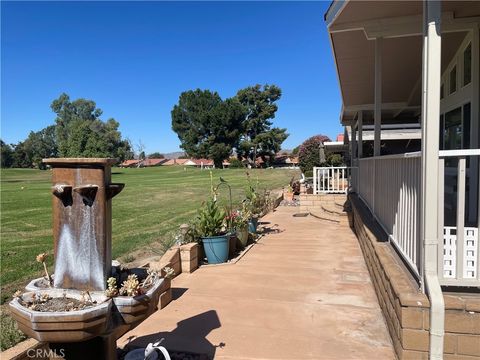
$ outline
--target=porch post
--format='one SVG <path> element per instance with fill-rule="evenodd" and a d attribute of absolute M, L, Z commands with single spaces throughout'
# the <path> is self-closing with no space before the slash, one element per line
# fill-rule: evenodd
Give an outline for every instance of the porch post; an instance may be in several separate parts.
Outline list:
<path fill-rule="evenodd" d="M 351 148 L 352 146 L 352 161 L 355 161 L 356 163 L 357 155 L 357 149 L 356 130 L 356 125 L 355 123 L 352 127 L 351 135 L 352 139 Z"/>
<path fill-rule="evenodd" d="M 356 129 L 357 123 L 355 122 L 352 127 L 351 134 L 352 141 L 351 142 L 351 165 L 352 167 L 351 172 L 352 186 L 355 193 L 358 193 L 357 185 L 358 171 L 358 165 L 359 167 L 357 156 L 357 150 Z"/>
<path fill-rule="evenodd" d="M 441 70 L 441 1 L 433 1 L 423 0 L 424 26 L 423 60 L 422 65 L 422 169 L 421 216 L 421 241 L 423 241 L 424 269 L 424 277 L 426 290 L 431 303 L 430 312 L 430 359 L 443 359 L 444 313 L 444 300 L 438 277 L 438 248 L 439 244 L 438 221 L 438 198 L 439 136 L 440 98 Z"/>
<path fill-rule="evenodd" d="M 381 156 L 381 118 L 382 96 L 382 57 L 383 39 L 378 37 L 375 41 L 375 83 L 374 106 L 374 156 Z"/>
<path fill-rule="evenodd" d="M 360 111 L 358 114 L 358 157 L 359 159 L 363 157 L 363 111 Z"/>

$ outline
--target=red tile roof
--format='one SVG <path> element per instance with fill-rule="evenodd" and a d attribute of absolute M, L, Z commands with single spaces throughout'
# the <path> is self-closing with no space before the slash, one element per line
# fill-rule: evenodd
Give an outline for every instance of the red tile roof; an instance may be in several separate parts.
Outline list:
<path fill-rule="evenodd" d="M 123 167 L 128 167 L 136 165 L 141 161 L 137 159 L 133 159 L 131 160 L 126 160 L 119 165 Z"/>
<path fill-rule="evenodd" d="M 152 158 L 148 158 L 150 159 L 145 159 L 142 163 L 143 166 L 157 166 L 168 161 L 168 159 L 160 158 L 162 159 Z"/>
<path fill-rule="evenodd" d="M 206 166 L 213 166 L 214 164 L 215 163 L 211 160 L 207 159 L 191 159 L 196 165 L 201 166 L 201 165 Z"/>

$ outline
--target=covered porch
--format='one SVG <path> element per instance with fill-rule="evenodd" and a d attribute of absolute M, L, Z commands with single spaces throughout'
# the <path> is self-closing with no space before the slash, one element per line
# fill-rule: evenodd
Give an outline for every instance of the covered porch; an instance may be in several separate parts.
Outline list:
<path fill-rule="evenodd" d="M 422 239 L 422 211 L 428 211 L 437 223 L 439 238 L 437 267 L 440 284 L 444 286 L 480 286 L 480 271 L 478 231 L 479 223 L 479 72 L 479 40 L 480 2 L 449 1 L 421 3 L 423 2 L 334 2 L 326 15 L 326 19 L 331 38 L 343 101 L 340 120 L 349 129 L 352 158 L 352 191 L 357 193 L 389 236 L 391 242 L 402 256 L 419 282 L 424 288 L 424 243 Z M 422 198 L 431 199 L 427 192 L 435 193 L 435 201 L 423 202 L 428 209 L 422 207 Z M 425 24 L 434 24 L 433 31 Z M 427 184 L 425 193 L 420 189 Z"/>

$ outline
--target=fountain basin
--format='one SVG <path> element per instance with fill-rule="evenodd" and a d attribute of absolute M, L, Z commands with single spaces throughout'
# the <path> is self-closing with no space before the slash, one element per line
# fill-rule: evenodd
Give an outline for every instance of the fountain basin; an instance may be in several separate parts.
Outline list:
<path fill-rule="evenodd" d="M 62 290 L 51 289 L 32 292 L 26 292 L 19 298 L 13 299 L 9 304 L 11 315 L 17 322 L 19 329 L 29 336 L 39 341 L 48 342 L 78 342 L 87 340 L 100 335 L 106 332 L 108 326 L 110 313 L 112 304 L 111 300 L 102 294 L 91 293 L 91 298 L 98 303 L 82 310 L 62 311 L 36 311 L 28 308 L 22 305 L 21 301 L 27 301 L 37 294 L 41 295 L 47 294 L 52 298 L 63 298 L 65 293 L 68 299 L 73 299 L 80 300 L 82 297 L 79 292 L 73 292 Z"/>
<path fill-rule="evenodd" d="M 132 297 L 130 296 L 119 296 L 112 298 L 114 306 L 114 311 L 118 313 L 124 324 L 132 324 L 140 322 L 156 311 L 160 295 L 167 289 L 168 285 L 164 278 L 159 278 L 146 293 L 141 295 Z"/>
<path fill-rule="evenodd" d="M 40 277 L 32 280 L 25 286 L 25 290 L 28 292 L 35 292 L 43 290 L 48 290 L 53 288 L 48 284 L 48 280 L 44 277 Z M 55 275 L 51 275 L 53 280 L 54 276 Z"/>

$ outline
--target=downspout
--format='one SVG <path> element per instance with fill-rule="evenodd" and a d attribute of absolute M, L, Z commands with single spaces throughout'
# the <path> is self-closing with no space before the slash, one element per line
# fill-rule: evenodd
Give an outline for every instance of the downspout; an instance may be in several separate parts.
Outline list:
<path fill-rule="evenodd" d="M 430 327 L 429 360 L 443 360 L 444 324 L 445 310 L 443 294 L 438 277 L 438 239 L 439 235 L 438 226 L 438 169 L 440 101 L 441 57 L 441 1 L 435 1 L 423 0 L 424 26 L 423 64 L 422 105 L 422 191 L 421 214 L 421 236 L 424 246 L 423 250 L 425 289 L 430 301 Z"/>

